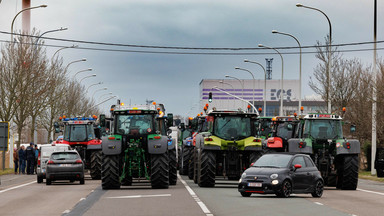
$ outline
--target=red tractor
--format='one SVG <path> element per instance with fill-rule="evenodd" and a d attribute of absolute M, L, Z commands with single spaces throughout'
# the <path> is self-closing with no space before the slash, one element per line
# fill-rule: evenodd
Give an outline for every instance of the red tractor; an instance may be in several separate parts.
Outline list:
<path fill-rule="evenodd" d="M 102 157 L 101 142 L 102 144 L 100 129 L 96 123 L 97 118 L 95 115 L 92 117 L 88 117 L 66 118 L 60 118 L 62 124 L 56 123 L 55 124 L 56 133 L 61 132 L 60 126 L 64 128 L 63 133 L 63 140 L 57 141 L 55 142 L 58 143 L 69 144 L 73 149 L 77 150 L 81 157 L 85 165 L 85 168 L 90 170 L 90 174 L 93 179 L 101 179 L 101 155 Z"/>

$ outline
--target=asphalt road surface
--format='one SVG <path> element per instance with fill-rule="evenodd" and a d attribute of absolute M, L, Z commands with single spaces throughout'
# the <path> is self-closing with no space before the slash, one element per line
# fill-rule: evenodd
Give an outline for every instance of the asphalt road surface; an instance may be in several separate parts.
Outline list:
<path fill-rule="evenodd" d="M 344 191 L 326 187 L 322 198 L 312 198 L 310 194 L 293 194 L 289 199 L 279 198 L 274 195 L 261 195 L 255 194 L 248 198 L 242 197 L 237 190 L 237 182 L 218 179 L 215 188 L 200 188 L 185 176 L 180 177 L 176 185 L 166 189 L 151 190 L 149 183 L 144 181 L 134 183 L 132 187 L 123 187 L 119 190 L 102 190 L 100 186 L 100 180 L 91 180 L 89 175 L 84 185 L 80 185 L 79 182 L 70 183 L 66 181 L 55 182 L 49 186 L 36 183 L 36 175 L 8 175 L 1 176 L 0 195 L 0 215 L 63 215 L 67 216 L 76 215 L 94 216 L 131 215 L 180 215 L 184 216 L 195 215 L 209 216 L 214 215 L 282 215 L 286 216 L 293 215 L 309 215 L 313 216 L 320 215 L 357 215 L 361 216 L 368 215 L 382 215 L 384 211 L 384 183 L 369 181 L 360 179 L 357 191 Z"/>

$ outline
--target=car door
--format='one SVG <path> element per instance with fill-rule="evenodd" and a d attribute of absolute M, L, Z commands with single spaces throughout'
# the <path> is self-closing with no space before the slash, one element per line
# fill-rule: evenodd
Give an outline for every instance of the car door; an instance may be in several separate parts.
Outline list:
<path fill-rule="evenodd" d="M 291 166 L 293 169 L 292 173 L 293 187 L 294 190 L 300 190 L 300 191 L 305 189 L 305 183 L 307 180 L 307 167 L 303 156 L 296 156 L 292 161 Z M 294 165 L 299 164 L 301 165 L 301 168 L 296 169 L 295 170 Z"/>
<path fill-rule="evenodd" d="M 312 160 L 307 156 L 304 157 L 307 167 L 306 169 L 307 173 L 307 178 L 305 178 L 304 186 L 305 190 L 311 190 L 315 183 L 315 178 L 317 173 L 319 172 Z"/>

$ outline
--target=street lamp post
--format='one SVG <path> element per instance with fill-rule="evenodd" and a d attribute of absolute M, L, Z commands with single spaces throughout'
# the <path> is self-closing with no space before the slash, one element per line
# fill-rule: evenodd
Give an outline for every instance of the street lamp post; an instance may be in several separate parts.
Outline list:
<path fill-rule="evenodd" d="M 266 71 L 263 65 L 259 63 L 254 61 L 250 61 L 247 59 L 245 59 L 244 62 L 253 63 L 258 65 L 261 66 L 264 72 L 265 77 L 263 78 L 265 78 L 264 81 L 264 99 L 263 97 L 264 101 L 264 116 L 266 116 L 266 90 L 267 92 L 266 87 L 267 76 Z"/>
<path fill-rule="evenodd" d="M 244 99 L 244 86 L 243 82 L 239 79 L 235 77 L 227 75 L 224 76 L 227 78 L 231 78 L 235 79 L 239 81 L 242 87 L 242 99 Z"/>
<path fill-rule="evenodd" d="M 100 99 L 104 97 L 105 96 L 114 94 L 111 92 L 108 93 L 104 94 L 99 97 Z"/>
<path fill-rule="evenodd" d="M 257 45 L 260 47 L 264 47 L 266 48 L 275 50 L 280 56 L 281 58 L 282 66 L 281 83 L 280 82 L 281 87 L 280 98 L 280 111 L 279 115 L 282 116 L 283 116 L 283 101 L 284 97 L 283 86 L 283 79 L 284 69 L 283 65 L 284 67 L 283 57 L 279 51 L 275 48 L 266 46 L 261 44 Z"/>
<path fill-rule="evenodd" d="M 14 22 L 18 15 L 25 11 L 34 9 L 39 8 L 44 8 L 48 6 L 46 5 L 41 5 L 39 6 L 38 6 L 26 8 L 18 12 L 14 17 L 11 24 L 11 42 L 13 42 L 13 28 Z"/>
<path fill-rule="evenodd" d="M 86 89 L 86 94 L 88 92 L 89 88 L 96 85 L 100 85 L 104 83 L 103 82 L 100 82 L 92 84 Z"/>
<path fill-rule="evenodd" d="M 299 65 L 300 63 L 299 70 L 299 103 L 298 110 L 301 110 L 302 95 L 302 52 L 301 45 L 299 41 L 296 37 L 291 34 L 277 31 L 276 30 L 272 30 L 272 33 L 275 33 L 284 35 L 292 37 L 294 39 L 295 39 L 299 46 L 300 52 L 300 56 Z"/>
<path fill-rule="evenodd" d="M 84 58 L 82 59 L 73 61 L 68 64 L 67 65 L 64 71 L 65 71 L 66 74 L 68 67 L 72 64 L 78 62 L 85 61 L 88 59 Z"/>
<path fill-rule="evenodd" d="M 52 55 L 51 60 L 53 60 L 55 55 L 60 51 L 64 49 L 72 48 L 76 48 L 79 46 L 77 45 L 71 45 L 73 46 L 65 47 L 59 49 Z"/>
<path fill-rule="evenodd" d="M 47 31 L 43 33 L 39 36 L 38 36 L 36 40 L 35 45 L 36 46 L 40 38 L 44 35 L 48 33 L 50 33 L 60 31 L 64 31 L 69 29 L 67 28 L 65 28 L 61 27 L 60 29 L 56 29 L 48 31 Z"/>
<path fill-rule="evenodd" d="M 253 103 L 255 103 L 255 79 L 253 73 L 250 71 L 249 70 L 238 67 L 235 67 L 235 69 L 245 71 L 251 74 L 251 75 L 253 79 L 253 97 L 252 97 L 253 99 Z M 256 113 L 256 110 L 255 111 Z"/>
<path fill-rule="evenodd" d="M 109 89 L 106 87 L 98 89 L 93 93 L 93 94 L 91 98 L 93 98 L 98 91 L 101 91 Z"/>
<path fill-rule="evenodd" d="M 80 73 L 88 71 L 92 71 L 92 68 L 88 68 L 88 69 L 81 70 L 75 73 L 75 76 L 74 74 L 73 79 L 75 79 L 76 75 Z"/>
<path fill-rule="evenodd" d="M 84 79 L 92 77 L 96 77 L 96 74 L 92 74 L 92 75 L 87 76 L 83 78 L 79 81 L 79 84 L 81 84 L 81 83 Z"/>
<path fill-rule="evenodd" d="M 332 38 L 332 28 L 331 23 L 329 18 L 324 12 L 317 8 L 306 6 L 303 5 L 299 3 L 295 5 L 298 7 L 301 7 L 313 10 L 315 10 L 323 14 L 326 18 L 328 22 L 329 26 L 329 37 L 328 56 L 328 65 L 327 63 L 328 74 L 327 72 L 328 78 L 327 80 L 328 84 L 328 92 L 327 96 L 328 102 L 328 113 L 331 113 L 331 84 L 330 80 L 331 70 L 331 52 L 332 52 L 331 48 Z"/>
<path fill-rule="evenodd" d="M 219 81 L 219 83 L 228 85 L 232 87 L 232 88 L 234 92 L 234 88 L 233 85 L 232 85 L 229 83 L 227 83 L 223 81 Z M 234 109 L 235 107 L 235 99 L 234 101 Z"/>

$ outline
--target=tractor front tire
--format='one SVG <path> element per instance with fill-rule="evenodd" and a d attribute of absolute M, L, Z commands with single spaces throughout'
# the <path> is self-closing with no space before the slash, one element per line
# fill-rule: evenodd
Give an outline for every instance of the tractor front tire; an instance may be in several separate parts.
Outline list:
<path fill-rule="evenodd" d="M 153 189 L 169 188 L 169 164 L 168 153 L 163 153 L 165 154 L 152 154 L 151 157 L 151 185 Z"/>
<path fill-rule="evenodd" d="M 201 154 L 201 166 L 198 170 L 199 174 L 198 185 L 201 187 L 214 187 L 215 185 L 216 162 L 216 158 L 215 153 L 211 151 L 203 150 Z"/>
<path fill-rule="evenodd" d="M 119 160 L 120 159 L 119 155 L 102 155 L 101 174 L 102 185 L 102 189 L 119 189 L 121 185 L 119 178 L 120 175 L 119 170 L 120 165 Z"/>
<path fill-rule="evenodd" d="M 92 179 L 95 180 L 100 180 L 101 178 L 101 167 L 102 155 L 102 151 L 100 150 L 96 150 L 98 151 L 93 151 L 91 154 L 91 161 L 90 174 Z"/>
<path fill-rule="evenodd" d="M 358 155 L 345 155 L 344 158 L 343 169 L 343 173 L 341 185 L 341 189 L 344 190 L 356 190 L 358 181 L 358 176 L 359 164 Z"/>
<path fill-rule="evenodd" d="M 177 163 L 176 152 L 176 148 L 175 148 L 169 151 L 169 184 L 172 185 L 176 185 L 177 183 Z"/>

